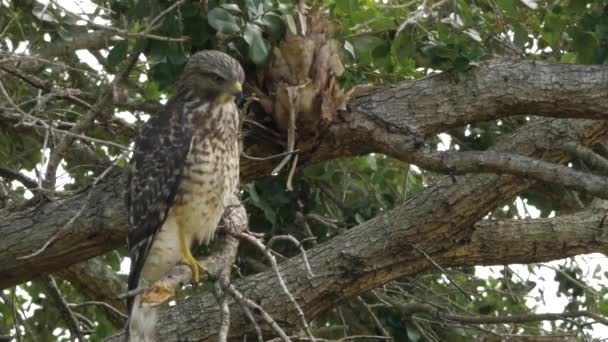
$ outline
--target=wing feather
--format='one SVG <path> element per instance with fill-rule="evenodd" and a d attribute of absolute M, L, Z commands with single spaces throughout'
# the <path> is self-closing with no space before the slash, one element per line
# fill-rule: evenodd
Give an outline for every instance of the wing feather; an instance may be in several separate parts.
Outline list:
<path fill-rule="evenodd" d="M 131 262 L 128 284 L 129 291 L 137 288 L 144 264 L 153 242 L 174 202 L 181 178 L 183 169 L 190 147 L 192 132 L 187 122 L 186 103 L 184 98 L 178 96 L 171 101 L 155 116 L 150 119 L 144 126 L 140 135 L 136 140 L 133 155 L 131 160 L 127 196 L 127 205 L 129 220 L 128 245 Z M 134 298 L 130 297 L 127 301 L 128 309 L 130 314 Z"/>

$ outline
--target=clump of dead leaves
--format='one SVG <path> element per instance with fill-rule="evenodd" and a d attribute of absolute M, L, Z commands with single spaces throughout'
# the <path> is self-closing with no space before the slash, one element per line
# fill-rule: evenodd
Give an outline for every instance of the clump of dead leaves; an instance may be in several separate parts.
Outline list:
<path fill-rule="evenodd" d="M 345 70 L 340 60 L 338 42 L 332 38 L 332 33 L 339 28 L 338 23 L 330 21 L 320 5 L 308 9 L 298 5 L 295 17 L 296 32 L 288 31 L 284 40 L 279 45 L 274 47 L 270 64 L 256 75 L 255 96 L 265 113 L 271 116 L 276 126 L 281 131 L 293 136 L 296 131 L 299 141 L 309 139 L 331 123 L 337 110 L 345 110 L 347 97 L 336 80 Z M 295 137 L 291 136 L 288 144 L 293 148 Z"/>

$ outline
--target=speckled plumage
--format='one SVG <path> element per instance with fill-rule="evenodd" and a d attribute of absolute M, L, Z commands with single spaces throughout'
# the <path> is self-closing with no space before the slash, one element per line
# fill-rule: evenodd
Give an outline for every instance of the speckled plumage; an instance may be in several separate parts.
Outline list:
<path fill-rule="evenodd" d="M 178 93 L 162 111 L 148 121 L 136 141 L 131 162 L 127 200 L 129 219 L 128 243 L 131 260 L 131 271 L 129 277 L 129 291 L 160 278 L 183 258 L 183 252 L 180 246 L 178 232 L 184 235 L 189 246 L 207 243 L 212 239 L 225 207 L 232 204 L 237 195 L 239 164 L 239 111 L 230 96 L 227 101 L 225 84 L 232 82 L 243 83 L 243 71 L 239 64 L 229 56 L 217 51 L 205 51 L 192 56 L 178 84 Z M 130 317 L 128 331 L 131 341 L 153 341 L 157 310 L 140 306 L 139 297 L 127 299 Z"/>

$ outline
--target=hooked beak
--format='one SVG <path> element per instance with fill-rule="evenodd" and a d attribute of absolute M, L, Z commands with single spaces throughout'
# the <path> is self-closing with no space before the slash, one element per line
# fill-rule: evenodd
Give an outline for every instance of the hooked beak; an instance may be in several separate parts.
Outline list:
<path fill-rule="evenodd" d="M 236 98 L 237 102 L 242 98 L 242 86 L 240 82 L 236 82 L 231 86 L 225 90 L 225 93 L 221 94 L 218 99 L 220 103 L 225 103 L 230 101 Z"/>
<path fill-rule="evenodd" d="M 233 86 L 234 95 L 236 96 L 237 95 L 240 93 L 242 93 L 242 86 L 240 82 L 235 82 Z"/>

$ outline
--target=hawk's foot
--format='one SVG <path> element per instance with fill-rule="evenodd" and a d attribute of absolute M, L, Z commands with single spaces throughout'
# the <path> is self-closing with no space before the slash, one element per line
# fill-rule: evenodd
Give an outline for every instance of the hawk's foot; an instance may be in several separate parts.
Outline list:
<path fill-rule="evenodd" d="M 195 259 L 188 250 L 188 252 L 184 254 L 182 262 L 187 265 L 192 269 L 194 282 L 196 284 L 198 284 L 200 279 L 200 274 L 202 273 L 203 280 L 205 280 L 206 276 L 206 269 L 203 263 L 200 262 Z"/>

